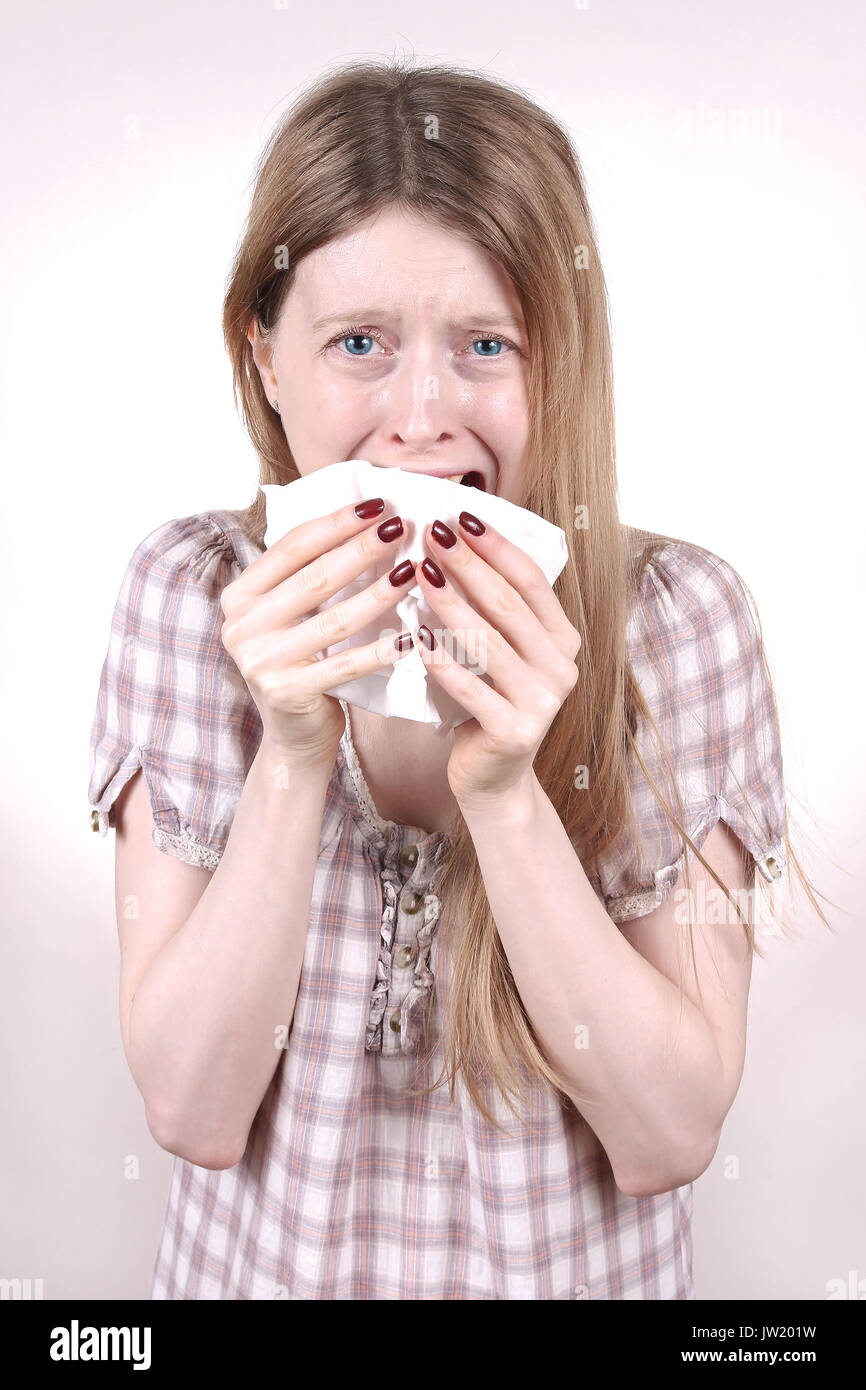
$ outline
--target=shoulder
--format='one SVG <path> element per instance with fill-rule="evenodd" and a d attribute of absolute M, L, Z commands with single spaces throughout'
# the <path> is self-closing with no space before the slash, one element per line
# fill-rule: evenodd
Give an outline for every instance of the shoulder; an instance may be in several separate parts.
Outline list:
<path fill-rule="evenodd" d="M 628 654 L 634 669 L 650 687 L 691 686 L 691 693 L 711 697 L 720 683 L 728 685 L 748 676 L 764 652 L 756 603 L 740 572 L 727 560 L 706 548 L 686 540 L 658 537 L 635 549 L 633 564 L 633 603 L 627 629 Z"/>
<path fill-rule="evenodd" d="M 697 800 L 737 808 L 750 798 L 768 813 L 767 833 L 778 830 L 783 814 L 782 752 L 777 699 L 754 600 L 739 571 L 722 557 L 694 543 L 667 538 L 639 568 L 636 602 L 630 616 L 627 634 L 627 662 L 648 710 L 637 709 L 638 744 L 644 760 L 661 769 L 652 728 L 654 724 L 673 763 L 680 786 Z"/>
<path fill-rule="evenodd" d="M 171 519 L 149 531 L 133 550 L 120 581 L 113 628 L 125 627 L 131 630 L 174 632 L 181 628 L 206 630 L 221 620 L 220 598 L 223 591 L 264 549 L 248 519 L 248 512 L 214 509 Z"/>
<path fill-rule="evenodd" d="M 189 862 L 213 868 L 222 851 L 236 803 L 260 739 L 261 727 L 257 709 L 240 672 L 221 642 L 223 588 L 260 553 L 245 512 L 213 510 L 168 520 L 152 530 L 136 545 L 122 578 L 112 618 L 91 732 L 90 803 L 96 826 L 105 835 L 117 795 L 140 766 L 149 791 L 157 846 Z"/>
<path fill-rule="evenodd" d="M 615 920 L 625 920 L 658 907 L 675 882 L 683 865 L 684 845 L 668 806 L 673 806 L 687 835 L 699 849 L 718 819 L 725 820 L 751 854 L 765 879 L 775 878 L 784 862 L 785 792 L 778 714 L 754 599 L 738 570 L 720 555 L 689 541 L 631 531 L 628 535 L 632 603 L 626 630 L 627 661 L 645 705 L 632 710 L 634 740 L 629 749 L 630 798 L 634 816 L 602 858 L 599 869 L 600 888 Z"/>
<path fill-rule="evenodd" d="M 640 569 L 637 579 L 637 600 L 632 616 L 637 625 L 661 625 L 685 636 L 701 635 L 727 622 L 741 623 L 748 629 L 757 619 L 754 601 L 740 573 L 723 557 L 691 541 L 660 537 L 655 542 L 647 546 L 638 562 Z"/>
<path fill-rule="evenodd" d="M 213 509 L 166 521 L 149 532 L 135 547 L 128 566 L 131 579 L 148 579 L 154 582 L 178 582 L 185 579 L 202 586 L 214 581 L 225 583 L 233 573 L 240 573 L 265 549 L 250 518 L 250 509 L 236 510 Z"/>

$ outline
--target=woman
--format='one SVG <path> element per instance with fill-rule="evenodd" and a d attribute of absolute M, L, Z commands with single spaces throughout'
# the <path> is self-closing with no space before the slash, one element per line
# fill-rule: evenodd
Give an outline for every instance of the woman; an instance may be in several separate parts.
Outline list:
<path fill-rule="evenodd" d="M 691 1184 L 709 1165 L 741 1077 L 755 920 L 755 869 L 774 882 L 790 854 L 776 710 L 756 622 L 741 580 L 726 562 L 695 545 L 623 527 L 617 516 L 610 349 L 605 288 L 579 163 L 562 128 L 519 92 L 477 74 L 390 64 L 349 64 L 311 87 L 276 131 L 263 158 L 223 309 L 226 340 L 263 482 L 283 483 L 345 458 L 465 479 L 466 509 L 428 531 L 411 563 L 339 606 L 340 630 L 306 615 L 393 549 L 399 530 L 380 497 L 296 527 L 265 552 L 262 493 L 245 512 L 212 511 L 166 522 L 137 546 L 120 591 L 94 726 L 90 795 L 95 829 L 116 828 L 122 1039 L 155 1139 L 177 1157 L 151 1294 L 155 1298 L 691 1298 Z M 413 641 L 436 681 L 473 716 L 443 739 L 428 725 L 370 714 L 326 694 L 344 680 L 390 666 Z M 565 528 L 572 558 L 552 588 L 529 558 L 473 515 L 475 489 L 493 491 Z M 441 623 L 439 634 L 407 634 L 321 661 L 325 647 L 374 621 L 417 583 Z M 459 628 L 478 635 L 493 686 L 459 664 L 441 634 Z M 722 923 L 699 906 L 724 885 Z"/>

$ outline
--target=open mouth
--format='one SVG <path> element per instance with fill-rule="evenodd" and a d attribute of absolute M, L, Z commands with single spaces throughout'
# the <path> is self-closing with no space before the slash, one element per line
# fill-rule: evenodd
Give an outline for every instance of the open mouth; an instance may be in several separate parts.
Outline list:
<path fill-rule="evenodd" d="M 482 491 L 486 491 L 486 484 L 483 475 L 479 472 L 474 470 L 461 474 L 452 475 L 446 480 L 458 483 L 464 486 L 477 488 Z"/>

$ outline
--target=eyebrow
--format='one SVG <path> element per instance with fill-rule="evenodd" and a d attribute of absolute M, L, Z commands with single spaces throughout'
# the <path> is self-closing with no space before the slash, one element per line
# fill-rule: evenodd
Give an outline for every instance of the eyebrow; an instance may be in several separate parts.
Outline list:
<path fill-rule="evenodd" d="M 361 309 L 351 309 L 317 319 L 310 326 L 312 331 L 317 332 L 332 325 L 340 324 L 372 322 L 389 317 L 393 312 L 383 307 L 368 307 Z M 482 325 L 503 324 L 522 331 L 523 323 L 512 315 L 498 311 L 488 311 L 465 316 L 458 320 L 451 320 L 445 326 L 452 330 L 462 329 L 469 330 Z"/>

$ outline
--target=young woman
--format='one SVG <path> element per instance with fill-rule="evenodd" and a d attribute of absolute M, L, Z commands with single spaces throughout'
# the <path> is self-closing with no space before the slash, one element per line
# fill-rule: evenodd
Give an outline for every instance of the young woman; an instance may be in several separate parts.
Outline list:
<path fill-rule="evenodd" d="M 266 551 L 262 493 L 246 511 L 210 511 L 166 522 L 137 546 L 120 590 L 93 730 L 90 796 L 94 829 L 116 828 L 122 1041 L 156 1141 L 177 1156 L 152 1291 L 153 1298 L 691 1299 L 691 1184 L 710 1164 L 741 1077 L 755 923 L 755 871 L 773 883 L 790 857 L 776 709 L 755 614 L 740 578 L 724 560 L 691 543 L 623 527 L 617 515 L 610 348 L 605 287 L 579 162 L 562 128 L 518 91 L 467 71 L 349 64 L 311 87 L 276 131 L 263 158 L 225 301 L 224 328 L 245 420 L 261 461 L 260 482 L 283 483 L 349 457 L 391 467 L 465 479 L 465 509 L 419 536 L 414 566 L 389 567 L 400 526 L 379 497 L 295 527 Z M 353 709 L 326 693 L 349 678 L 389 667 L 402 654 L 390 637 L 323 659 L 325 648 L 377 621 L 416 583 L 441 622 L 437 633 L 410 633 L 431 674 L 472 716 L 443 739 L 430 726 Z M 552 588 L 531 560 L 472 512 L 477 489 L 495 493 L 564 527 L 571 560 Z M 457 661 L 441 636 L 458 628 L 478 635 L 492 685 Z M 320 619 L 310 613 L 375 563 L 382 578 Z"/>

